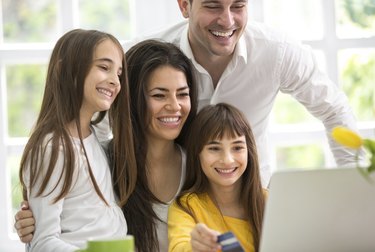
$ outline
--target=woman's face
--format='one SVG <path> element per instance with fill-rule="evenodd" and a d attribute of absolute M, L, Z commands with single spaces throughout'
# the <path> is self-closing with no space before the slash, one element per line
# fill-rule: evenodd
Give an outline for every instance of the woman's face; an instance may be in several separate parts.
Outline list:
<path fill-rule="evenodd" d="M 148 80 L 147 93 L 147 100 L 149 120 L 148 135 L 148 139 L 170 140 L 174 140 L 178 137 L 191 109 L 191 105 L 189 91 L 189 87 L 184 72 L 168 65 L 164 65 L 159 67 L 152 72 Z"/>

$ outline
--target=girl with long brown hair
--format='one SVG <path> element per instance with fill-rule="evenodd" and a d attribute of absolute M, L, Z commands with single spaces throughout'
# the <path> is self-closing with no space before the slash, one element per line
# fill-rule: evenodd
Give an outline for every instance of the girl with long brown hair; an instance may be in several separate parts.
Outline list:
<path fill-rule="evenodd" d="M 135 186 L 136 174 L 136 167 L 130 118 L 129 89 L 126 76 L 126 63 L 122 47 L 116 38 L 109 34 L 100 31 L 76 29 L 65 33 L 56 43 L 50 59 L 42 104 L 38 119 L 23 153 L 20 168 L 20 178 L 24 191 L 24 198 L 28 200 L 36 222 L 34 237 L 28 251 L 74 251 L 85 246 L 87 238 L 124 237 L 127 233 L 127 225 L 122 212 L 116 201 L 107 157 L 98 139 L 92 126 L 102 120 L 108 110 L 114 137 L 109 146 L 118 154 L 113 161 L 114 169 L 114 182 L 121 190 L 118 195 L 120 206 L 125 202 Z M 95 121 L 91 119 L 98 113 Z"/>
<path fill-rule="evenodd" d="M 200 111 L 191 125 L 187 140 L 187 155 L 186 180 L 181 192 L 169 209 L 168 220 L 169 251 L 216 251 L 221 248 L 217 242 L 219 233 L 232 231 L 246 251 L 258 251 L 265 201 L 266 190 L 262 189 L 255 141 L 250 126 L 243 114 L 233 106 L 223 103 L 208 105 Z"/>

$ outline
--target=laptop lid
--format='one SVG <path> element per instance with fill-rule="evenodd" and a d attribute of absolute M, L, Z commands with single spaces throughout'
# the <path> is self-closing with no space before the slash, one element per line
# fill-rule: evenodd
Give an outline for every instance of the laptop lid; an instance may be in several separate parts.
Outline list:
<path fill-rule="evenodd" d="M 373 183 L 368 182 L 357 169 L 341 168 L 303 171 L 293 171 L 275 172 L 271 179 L 269 195 L 266 205 L 262 236 L 260 246 L 260 252 L 307 252 L 312 251 L 316 252 L 375 251 L 375 174 L 371 176 Z"/>

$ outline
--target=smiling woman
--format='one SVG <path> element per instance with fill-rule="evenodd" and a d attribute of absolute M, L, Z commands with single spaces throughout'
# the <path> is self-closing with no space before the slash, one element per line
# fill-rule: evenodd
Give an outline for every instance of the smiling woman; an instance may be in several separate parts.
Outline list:
<path fill-rule="evenodd" d="M 159 138 L 162 136 L 172 140 L 176 139 L 179 135 L 190 111 L 191 107 L 189 89 L 184 72 L 178 71 L 172 66 L 162 66 L 150 74 L 149 81 L 147 102 L 150 110 L 149 113 L 151 117 L 150 120 L 149 131 L 150 137 Z M 168 107 L 168 110 L 163 109 Z"/>

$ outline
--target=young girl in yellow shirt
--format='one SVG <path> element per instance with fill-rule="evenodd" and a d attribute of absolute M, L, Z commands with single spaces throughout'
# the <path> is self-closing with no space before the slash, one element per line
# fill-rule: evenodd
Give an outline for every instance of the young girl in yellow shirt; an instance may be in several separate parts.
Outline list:
<path fill-rule="evenodd" d="M 203 108 L 192 123 L 187 140 L 187 159 L 186 180 L 181 193 L 169 208 L 168 223 L 169 251 L 216 251 L 221 249 L 218 239 L 218 235 L 230 231 L 236 236 L 245 251 L 258 251 L 265 203 L 266 190 L 262 189 L 255 141 L 249 124 L 242 113 L 234 107 L 224 103 L 210 105 Z"/>

